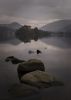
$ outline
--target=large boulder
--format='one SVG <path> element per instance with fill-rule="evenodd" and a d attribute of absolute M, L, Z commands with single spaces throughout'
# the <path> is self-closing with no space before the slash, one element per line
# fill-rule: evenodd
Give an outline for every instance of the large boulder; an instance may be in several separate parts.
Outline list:
<path fill-rule="evenodd" d="M 37 94 L 38 92 L 39 94 L 39 89 L 35 87 L 33 87 L 29 85 L 25 84 L 18 83 L 13 85 L 12 85 L 8 91 L 12 96 L 21 97 L 25 97 Z"/>
<path fill-rule="evenodd" d="M 59 86 L 63 85 L 63 83 L 59 81 L 54 77 L 53 77 L 46 72 L 37 70 L 29 73 L 28 73 L 21 77 L 21 81 L 24 83 L 34 86 L 35 86 L 39 88 L 47 88 L 53 86 Z"/>
<path fill-rule="evenodd" d="M 45 71 L 45 69 L 44 65 L 42 61 L 37 59 L 31 59 L 27 61 L 19 64 L 18 68 L 17 68 L 19 80 L 21 80 L 21 77 L 27 73 L 31 72 L 36 70 Z"/>

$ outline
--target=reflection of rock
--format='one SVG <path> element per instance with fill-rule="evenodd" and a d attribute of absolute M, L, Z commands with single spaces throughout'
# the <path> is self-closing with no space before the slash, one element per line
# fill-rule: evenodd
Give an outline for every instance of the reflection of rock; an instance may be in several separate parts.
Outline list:
<path fill-rule="evenodd" d="M 18 64 L 19 62 L 19 65 L 17 69 L 18 73 L 18 76 L 20 80 L 21 76 L 29 72 L 31 72 L 37 70 L 45 71 L 45 68 L 43 63 L 42 62 L 42 61 L 35 59 L 31 59 L 27 61 L 18 59 L 19 58 L 15 58 L 14 56 L 10 56 L 5 59 L 6 62 L 11 61 L 13 65 L 14 64 Z"/>
<path fill-rule="evenodd" d="M 16 96 L 21 97 L 19 96 L 27 97 L 28 96 L 37 94 L 39 92 L 38 88 L 30 86 L 31 85 L 22 84 L 18 83 L 20 84 L 15 84 L 9 89 L 9 93 L 13 96 L 14 96 L 18 97 Z"/>
<path fill-rule="evenodd" d="M 17 69 L 19 78 L 20 80 L 22 76 L 27 73 L 37 70 L 45 71 L 45 69 L 44 64 L 39 60 L 35 59 L 31 59 L 23 63 L 19 64 L 18 68 Z"/>
<path fill-rule="evenodd" d="M 30 50 L 27 52 L 30 54 L 34 53 L 34 51 Z"/>
<path fill-rule="evenodd" d="M 14 57 L 14 56 L 10 56 L 5 59 L 6 62 L 11 61 L 13 63 L 11 64 L 16 64 L 20 63 L 25 62 L 25 60 L 21 60 L 17 58 Z"/>
<path fill-rule="evenodd" d="M 63 83 L 59 81 L 57 81 L 54 77 L 50 76 L 47 72 L 37 70 L 29 73 L 28 73 L 21 77 L 21 81 L 24 83 L 28 84 L 29 85 L 35 86 L 39 88 L 47 88 L 53 86 L 59 86 L 63 85 Z"/>

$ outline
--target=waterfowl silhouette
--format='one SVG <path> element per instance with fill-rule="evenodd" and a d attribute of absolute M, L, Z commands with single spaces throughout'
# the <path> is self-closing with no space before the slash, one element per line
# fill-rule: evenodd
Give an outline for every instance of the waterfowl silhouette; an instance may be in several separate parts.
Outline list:
<path fill-rule="evenodd" d="M 36 53 L 37 51 L 37 54 L 43 53 L 41 51 L 37 49 Z"/>

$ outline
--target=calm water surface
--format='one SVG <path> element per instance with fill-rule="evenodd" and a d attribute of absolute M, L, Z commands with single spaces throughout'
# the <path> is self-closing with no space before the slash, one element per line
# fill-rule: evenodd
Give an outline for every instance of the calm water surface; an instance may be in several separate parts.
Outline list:
<path fill-rule="evenodd" d="M 23 99 L 20 100 L 34 100 L 32 99 L 37 100 L 71 100 L 71 47 L 70 42 L 71 44 L 71 39 L 69 38 L 70 39 L 62 38 L 45 38 L 41 40 L 38 40 L 36 43 L 35 41 L 31 41 L 31 43 L 25 43 L 27 44 L 22 43 L 15 45 L 14 45 L 7 43 L 1 43 L 0 46 L 0 100 L 4 100 L 9 99 L 11 100 L 11 96 L 9 95 L 8 90 L 12 84 L 20 82 L 19 81 L 17 75 L 17 65 L 13 65 L 10 63 L 5 62 L 4 60 L 7 56 L 11 56 L 12 55 L 21 59 L 27 60 L 32 58 L 36 58 L 42 60 L 45 65 L 46 69 L 46 71 L 47 71 L 52 75 L 56 77 L 60 80 L 64 82 L 65 85 L 62 87 L 53 87 L 46 89 L 42 91 L 37 95 Z M 37 48 L 38 49 L 42 51 L 42 54 L 37 55 L 36 52 Z M 33 50 L 34 52 L 33 54 L 29 54 L 28 52 L 29 50 Z M 14 97 L 13 99 L 14 100 Z M 15 99 L 16 100 L 16 97 Z M 18 97 L 17 99 L 18 100 Z"/>

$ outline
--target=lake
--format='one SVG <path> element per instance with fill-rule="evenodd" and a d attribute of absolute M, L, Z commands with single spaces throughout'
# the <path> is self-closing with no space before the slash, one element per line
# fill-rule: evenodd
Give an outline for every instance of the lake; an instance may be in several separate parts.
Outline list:
<path fill-rule="evenodd" d="M 0 43 L 0 100 L 10 100 L 8 99 L 16 100 L 16 98 L 14 98 L 12 99 L 8 92 L 8 90 L 12 84 L 20 82 L 19 81 L 17 75 L 17 65 L 12 65 L 11 62 L 7 63 L 6 61 L 5 63 L 5 59 L 7 56 L 11 56 L 11 55 L 19 58 L 22 59 L 26 60 L 34 58 L 40 59 L 44 64 L 46 69 L 46 71 L 48 71 L 50 75 L 54 76 L 60 80 L 64 82 L 64 86 L 60 87 L 53 87 L 45 89 L 42 91 L 37 95 L 23 99 L 26 100 L 34 100 L 32 99 L 37 100 L 71 100 L 71 38 L 60 38 L 54 37 L 50 37 L 48 38 L 44 38 L 40 40 L 39 40 L 36 42 L 32 40 L 30 43 L 25 43 L 21 42 L 20 44 L 20 42 L 17 44 L 13 44 L 10 42 L 9 41 L 5 43 Z M 42 52 L 41 54 L 37 55 L 36 52 L 37 49 L 41 50 Z M 28 51 L 31 50 L 35 52 L 30 54 L 29 55 Z M 19 100 L 18 97 L 17 100 Z M 22 98 L 21 100 L 23 100 Z"/>

